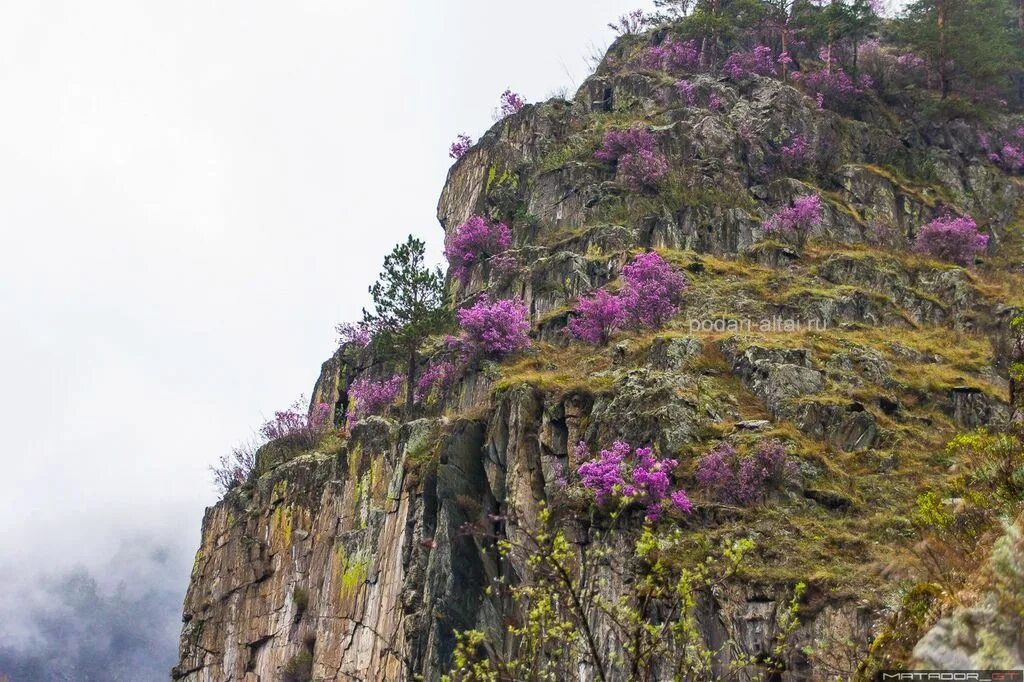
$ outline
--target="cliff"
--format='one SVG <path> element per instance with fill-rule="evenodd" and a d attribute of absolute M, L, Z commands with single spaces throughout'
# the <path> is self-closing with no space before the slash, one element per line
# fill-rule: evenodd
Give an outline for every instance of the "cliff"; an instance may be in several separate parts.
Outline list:
<path fill-rule="evenodd" d="M 505 219 L 512 229 L 516 270 L 476 266 L 467 285 L 449 281 L 453 302 L 467 301 L 480 292 L 522 298 L 528 305 L 537 348 L 506 363 L 475 363 L 438 404 L 366 419 L 309 451 L 272 444 L 261 449 L 256 477 L 207 510 L 186 603 L 176 680 L 269 682 L 308 666 L 313 680 L 437 680 L 452 664 L 457 632 L 473 628 L 500 634 L 515 617 L 515 604 L 487 588 L 496 578 L 521 579 L 530 572 L 523 557 L 501 555 L 464 528 L 484 526 L 500 538 L 517 539 L 536 524 L 540 505 L 558 498 L 558 473 L 572 467 L 571 449 L 577 441 L 649 443 L 680 460 L 680 477 L 692 477 L 697 455 L 721 440 L 783 439 L 798 458 L 801 487 L 753 510 L 695 498 L 694 514 L 674 522 L 693 542 L 694 555 L 725 541 L 749 537 L 755 547 L 729 588 L 704 595 L 697 621 L 707 646 L 733 641 L 715 663 L 724 671 L 734 650 L 756 659 L 771 654 L 780 619 L 798 581 L 808 585 L 779 680 L 850 678 L 867 655 L 906 657 L 915 642 L 894 643 L 893 620 L 917 575 L 911 516 L 921 486 L 955 475 L 939 453 L 957 431 L 1004 422 L 1010 416 L 1006 370 L 1010 316 L 1022 304 L 1020 235 L 1024 182 L 990 163 L 978 142 L 978 124 L 959 120 L 927 121 L 868 96 L 854 112 L 835 113 L 779 78 L 693 76 L 701 100 L 717 94 L 721 107 L 687 106 L 666 73 L 635 67 L 629 58 L 649 36 L 621 38 L 572 100 L 529 105 L 499 122 L 452 167 L 438 203 L 438 220 L 449 233 L 475 213 Z M 614 280 L 632 253 L 654 248 L 691 281 L 682 313 L 664 330 L 619 335 L 608 349 L 567 343 L 560 332 L 577 297 Z M 593 155 L 605 130 L 639 122 L 655 131 L 671 169 L 657 191 L 628 190 Z M 917 228 L 947 210 L 973 215 L 989 229 L 993 243 L 979 268 L 960 267 L 913 255 L 907 247 Z M 384 362 L 370 351 L 346 345 L 323 365 L 312 400 L 333 405 L 333 422 L 344 424 L 353 379 L 383 373 Z M 759 226 L 771 211 L 812 190 L 824 199 L 824 225 L 804 250 L 766 239 Z M 782 146 L 796 135 L 810 141 L 813 155 L 797 173 L 778 170 Z M 593 517 L 579 512 L 562 521 L 579 554 L 596 538 Z M 625 518 L 614 555 L 625 557 L 642 519 Z M 789 320 L 800 328 L 758 327 L 760 320 Z M 723 320 L 754 320 L 751 329 L 731 327 Z M 613 581 L 600 587 L 614 598 Z"/>

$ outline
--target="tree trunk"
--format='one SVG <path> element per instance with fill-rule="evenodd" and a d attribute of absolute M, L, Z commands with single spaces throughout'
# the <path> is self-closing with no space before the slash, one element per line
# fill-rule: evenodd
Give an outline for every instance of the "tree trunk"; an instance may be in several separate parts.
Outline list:
<path fill-rule="evenodd" d="M 411 350 L 409 354 L 407 373 L 407 382 L 406 403 L 405 407 L 407 415 L 411 413 L 412 408 L 414 404 L 414 394 L 416 378 L 416 372 L 417 358 L 415 350 Z"/>

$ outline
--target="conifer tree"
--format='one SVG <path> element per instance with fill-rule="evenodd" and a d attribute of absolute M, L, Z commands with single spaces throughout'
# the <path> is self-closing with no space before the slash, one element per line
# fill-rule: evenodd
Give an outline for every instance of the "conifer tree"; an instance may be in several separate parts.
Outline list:
<path fill-rule="evenodd" d="M 1021 53 L 1017 11 L 1012 0 L 916 0 L 907 7 L 899 23 L 899 35 L 919 54 L 926 57 L 936 73 L 943 99 L 956 90 L 995 88 L 1004 89 L 1008 84 L 1008 75 L 1013 68 L 1019 68 Z"/>
<path fill-rule="evenodd" d="M 441 332 L 450 324 L 451 315 L 444 299 L 444 278 L 439 267 L 430 268 L 424 264 L 425 243 L 410 235 L 405 242 L 398 245 L 385 257 L 383 269 L 377 280 L 369 289 L 374 305 L 374 311 L 363 310 L 363 321 L 374 330 L 374 345 L 384 353 L 402 357 L 407 363 L 407 408 L 413 404 L 419 348 L 423 340 L 429 335 Z"/>

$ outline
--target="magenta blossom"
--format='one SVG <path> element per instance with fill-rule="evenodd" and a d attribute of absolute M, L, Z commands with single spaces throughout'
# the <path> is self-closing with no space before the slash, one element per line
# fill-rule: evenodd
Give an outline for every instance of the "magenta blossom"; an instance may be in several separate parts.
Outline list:
<path fill-rule="evenodd" d="M 468 282 L 472 265 L 486 259 L 503 253 L 511 244 L 511 232 L 505 223 L 489 223 L 482 216 L 474 215 L 447 237 L 444 253 L 453 270 L 453 275 L 464 284 Z"/>
<path fill-rule="evenodd" d="M 781 153 L 783 163 L 787 168 L 796 169 L 801 167 L 806 164 L 810 157 L 811 153 L 811 146 L 803 135 L 797 134 L 792 137 L 788 143 L 782 146 Z"/>
<path fill-rule="evenodd" d="M 451 145 L 449 151 L 449 156 L 454 159 L 458 160 L 472 147 L 473 143 L 472 139 L 468 136 L 464 134 L 459 134 L 456 139 Z"/>
<path fill-rule="evenodd" d="M 636 328 L 658 328 L 675 315 L 682 297 L 689 285 L 685 277 L 676 271 L 655 251 L 636 256 L 631 263 L 624 267 L 622 273 L 623 285 L 620 297 L 622 301 L 624 324 Z"/>
<path fill-rule="evenodd" d="M 350 426 L 356 422 L 368 416 L 379 414 L 396 401 L 399 395 L 405 379 L 398 373 L 389 378 L 382 380 L 375 380 L 368 378 L 359 378 L 349 386 L 348 393 L 352 406 L 348 414 L 347 421 Z"/>
<path fill-rule="evenodd" d="M 327 430 L 329 426 L 328 419 L 332 407 L 327 403 L 318 403 L 307 411 L 303 411 L 298 402 L 289 410 L 275 412 L 274 418 L 264 423 L 260 430 L 260 435 L 268 441 L 274 441 L 285 440 L 312 447 Z"/>
<path fill-rule="evenodd" d="M 783 445 L 778 440 L 769 440 L 759 444 L 754 454 L 745 458 L 741 457 L 732 446 L 722 442 L 703 456 L 699 461 L 696 476 L 698 484 L 713 498 L 728 504 L 751 505 L 763 500 L 770 490 L 783 490 L 798 477 L 796 465 L 787 456 Z"/>
<path fill-rule="evenodd" d="M 765 45 L 759 45 L 749 52 L 737 52 L 730 54 L 722 68 L 723 72 L 732 79 L 738 80 L 750 75 L 773 76 L 777 74 L 776 65 L 779 61 L 774 55 L 772 49 Z"/>
<path fill-rule="evenodd" d="M 615 164 L 617 176 L 627 185 L 637 189 L 655 184 L 668 172 L 668 162 L 665 156 L 656 150 L 656 137 L 645 128 L 637 126 L 626 130 L 613 130 L 606 133 L 600 149 L 594 154 L 596 159 Z"/>
<path fill-rule="evenodd" d="M 528 334 L 530 326 L 526 304 L 519 299 L 505 299 L 492 302 L 487 296 L 483 296 L 471 307 L 460 310 L 455 314 L 462 331 L 462 337 L 460 342 L 469 354 L 481 354 L 492 357 L 501 357 L 527 348 L 532 344 Z"/>
<path fill-rule="evenodd" d="M 336 328 L 339 338 L 339 344 L 343 346 L 351 344 L 363 348 L 370 344 L 372 337 L 372 331 L 370 325 L 364 322 L 358 323 L 347 323 L 339 324 Z"/>
<path fill-rule="evenodd" d="M 699 63 L 699 50 L 694 40 L 680 41 L 670 37 L 657 46 L 650 46 L 644 49 L 637 58 L 637 62 L 642 68 L 672 72 L 694 69 Z"/>
<path fill-rule="evenodd" d="M 695 106 L 697 101 L 696 92 L 696 88 L 694 84 L 688 80 L 682 79 L 675 82 L 675 87 L 681 100 L 688 106 Z"/>
<path fill-rule="evenodd" d="M 944 216 L 934 220 L 920 228 L 915 238 L 913 246 L 914 251 L 935 258 L 966 266 L 972 265 L 976 257 L 987 248 L 989 236 L 978 231 L 975 221 L 969 216 Z"/>
<path fill-rule="evenodd" d="M 503 118 L 521 111 L 525 105 L 525 100 L 518 94 L 508 89 L 502 93 L 500 100 L 500 114 Z"/>
<path fill-rule="evenodd" d="M 610 449 L 602 450 L 598 457 L 580 464 L 578 470 L 583 486 L 594 493 L 598 506 L 604 506 L 611 501 L 628 502 L 637 502 L 645 507 L 647 520 L 652 522 L 660 519 L 666 507 L 671 506 L 684 513 L 692 512 L 692 505 L 682 489 L 671 491 L 670 473 L 679 465 L 677 461 L 669 458 L 659 459 L 648 446 L 634 450 L 624 441 L 615 441 Z M 579 459 L 589 456 L 589 450 L 582 441 L 573 451 Z"/>
<path fill-rule="evenodd" d="M 414 392 L 414 400 L 418 402 L 429 401 L 448 390 L 455 382 L 458 377 L 458 367 L 455 363 L 448 361 L 441 361 L 430 364 L 420 377 Z"/>
<path fill-rule="evenodd" d="M 603 289 L 599 289 L 590 296 L 579 300 L 574 315 L 569 321 L 567 329 L 574 337 L 590 344 L 602 346 L 607 345 L 612 332 L 621 325 L 624 319 L 623 314 L 623 303 L 622 299 L 609 293 Z"/>
<path fill-rule="evenodd" d="M 813 231 L 823 223 L 823 210 L 820 196 L 816 194 L 800 196 L 794 201 L 792 206 L 782 209 L 771 216 L 762 223 L 762 230 L 768 234 L 777 234 L 793 238 L 797 247 L 802 248 Z"/>

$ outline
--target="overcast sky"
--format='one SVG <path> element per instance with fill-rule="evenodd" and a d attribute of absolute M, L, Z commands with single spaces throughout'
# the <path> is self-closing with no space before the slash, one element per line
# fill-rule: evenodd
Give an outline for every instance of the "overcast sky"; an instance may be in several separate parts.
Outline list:
<path fill-rule="evenodd" d="M 153 0 L 35 1 L 0 4 L 0 359 L 3 491 L 0 519 L 0 641 L 29 641 L 31 626 L 13 634 L 7 614 L 46 597 L 28 588 L 79 565 L 94 574 L 100 591 L 166 580 L 178 608 L 198 540 L 203 507 L 216 501 L 207 468 L 269 415 L 310 391 L 320 363 L 335 350 L 334 324 L 357 317 L 385 252 L 410 232 L 426 239 L 437 259 L 442 241 L 434 210 L 450 162 L 446 148 L 459 131 L 477 137 L 489 127 L 500 93 L 508 86 L 534 101 L 579 84 L 589 69 L 586 58 L 612 41 L 606 22 L 644 3 L 621 0 L 443 0 L 159 1 Z"/>

